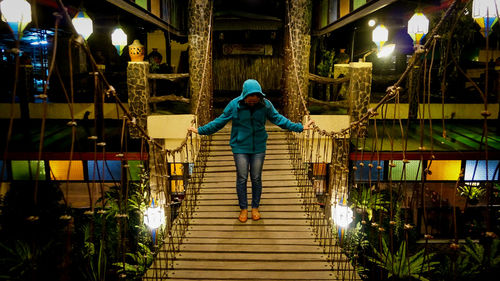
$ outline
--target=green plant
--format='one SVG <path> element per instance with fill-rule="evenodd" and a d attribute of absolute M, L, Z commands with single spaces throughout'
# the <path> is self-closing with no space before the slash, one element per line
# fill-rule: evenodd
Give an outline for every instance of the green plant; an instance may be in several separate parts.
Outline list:
<path fill-rule="evenodd" d="M 107 261 L 107 257 L 103 240 L 99 241 L 98 248 L 99 246 L 98 253 L 95 252 L 96 244 L 92 241 L 91 237 L 90 228 L 87 226 L 83 226 L 81 230 L 84 234 L 84 244 L 80 251 L 81 257 L 84 259 L 85 263 L 83 274 L 86 280 L 97 281 L 103 281 L 106 279 Z"/>
<path fill-rule="evenodd" d="M 484 187 L 478 186 L 468 185 L 458 186 L 458 192 L 459 190 L 461 196 L 466 197 L 468 200 L 473 201 L 477 201 L 483 197 L 485 195 L 486 191 Z"/>
<path fill-rule="evenodd" d="M 149 248 L 149 247 L 139 242 L 139 250 L 134 253 L 127 253 L 127 257 L 134 263 L 120 262 L 116 262 L 112 264 L 118 267 L 118 273 L 121 275 L 125 273 L 127 280 L 140 280 L 142 278 L 153 261 L 153 252 Z"/>
<path fill-rule="evenodd" d="M 386 241 L 382 238 L 382 251 L 380 252 L 374 248 L 375 257 L 368 257 L 368 259 L 379 267 L 387 271 L 387 278 L 391 280 L 413 280 L 430 281 L 424 275 L 432 273 L 435 269 L 438 262 L 432 261 L 434 254 L 432 253 L 426 254 L 424 249 L 411 256 L 408 255 L 406 241 L 403 241 L 400 245 L 399 249 L 394 253 L 392 253 L 387 245 Z"/>
<path fill-rule="evenodd" d="M 475 243 L 469 238 L 467 238 L 462 252 L 469 258 L 470 262 L 470 267 L 478 267 L 479 271 L 483 274 L 497 272 L 500 270 L 500 239 L 493 239 L 486 242 L 485 245 L 479 243 Z"/>
<path fill-rule="evenodd" d="M 352 192 L 351 195 L 350 200 L 352 204 L 351 207 L 359 209 L 359 211 L 367 213 L 368 221 L 372 219 L 374 211 L 381 211 L 388 212 L 386 207 L 389 203 L 380 192 L 372 192 L 370 188 L 362 188 L 360 192 Z"/>
<path fill-rule="evenodd" d="M 343 243 L 342 248 L 346 255 L 348 256 L 352 263 L 358 263 L 358 258 L 364 254 L 370 245 L 367 235 L 363 230 L 362 223 L 358 222 L 355 227 L 348 229 L 345 234 Z M 366 276 L 367 272 L 365 268 L 361 267 L 356 267 L 356 268 L 361 276 Z"/>

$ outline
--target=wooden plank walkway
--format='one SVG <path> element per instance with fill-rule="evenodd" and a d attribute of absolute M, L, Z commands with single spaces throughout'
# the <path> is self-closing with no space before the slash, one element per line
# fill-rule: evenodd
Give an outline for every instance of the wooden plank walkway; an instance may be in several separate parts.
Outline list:
<path fill-rule="evenodd" d="M 284 133 L 277 131 L 270 132 L 263 174 L 263 190 L 260 209 L 262 217 L 259 221 L 253 221 L 249 211 L 249 220 L 245 223 L 238 222 L 239 209 L 235 186 L 235 171 L 234 162 L 229 145 L 229 133 L 225 131 L 214 135 L 212 142 L 206 170 L 193 217 L 190 221 L 182 244 L 173 264 L 173 268 L 167 272 L 154 272 L 151 268 L 142 280 L 162 280 L 166 279 L 179 280 L 361 280 L 355 272 L 344 255 L 338 254 L 334 256 L 341 259 L 333 263 L 327 261 L 327 256 L 317 241 L 301 199 L 291 163 Z M 247 191 L 249 203 L 251 202 L 251 183 L 249 182 Z M 166 255 L 160 252 L 159 259 Z"/>

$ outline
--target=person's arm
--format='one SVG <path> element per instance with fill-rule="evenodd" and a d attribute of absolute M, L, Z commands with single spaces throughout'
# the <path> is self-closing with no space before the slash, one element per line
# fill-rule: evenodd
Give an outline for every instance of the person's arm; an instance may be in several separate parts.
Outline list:
<path fill-rule="evenodd" d="M 231 120 L 232 116 L 232 111 L 237 109 L 232 107 L 232 102 L 230 102 L 226 107 L 221 115 L 212 121 L 205 125 L 200 127 L 197 129 L 193 127 L 189 128 L 188 130 L 201 135 L 210 135 L 214 133 L 215 133 L 221 129 Z"/>
<path fill-rule="evenodd" d="M 291 121 L 279 113 L 274 107 L 271 102 L 267 101 L 266 102 L 267 112 L 267 116 L 270 121 L 274 124 L 280 127 L 280 128 L 296 132 L 301 132 L 304 130 L 304 126 L 300 123 L 295 123 Z"/>

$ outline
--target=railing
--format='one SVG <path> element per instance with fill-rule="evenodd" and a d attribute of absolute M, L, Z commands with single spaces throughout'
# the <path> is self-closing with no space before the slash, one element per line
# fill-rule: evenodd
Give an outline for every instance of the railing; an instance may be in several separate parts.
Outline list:
<path fill-rule="evenodd" d="M 172 269 L 175 256 L 179 251 L 186 231 L 192 218 L 198 197 L 206 166 L 206 162 L 210 149 L 210 137 L 196 135 L 195 140 L 191 134 L 188 143 L 184 146 L 184 150 L 181 150 L 177 153 L 185 153 L 186 157 L 193 165 L 193 170 L 188 172 L 189 176 L 185 191 L 184 198 L 177 210 L 177 216 L 169 220 L 163 231 L 165 235 L 157 246 L 161 248 L 155 258 L 153 263 L 142 280 L 160 280 L 167 277 L 168 270 Z M 150 154 L 155 156 L 155 164 L 150 166 L 152 171 L 151 178 L 162 186 L 158 193 L 165 192 L 167 202 L 166 207 L 170 214 L 175 213 L 172 209 L 172 190 L 169 178 L 177 173 L 176 168 L 176 153 L 169 153 L 164 150 L 154 151 Z M 166 167 L 173 164 L 174 170 L 168 173 Z M 160 167 L 160 169 L 155 169 L 155 167 Z M 172 161 L 167 160 L 172 159 Z"/>
<path fill-rule="evenodd" d="M 340 243 L 332 217 L 331 211 L 332 205 L 332 198 L 346 198 L 347 192 L 348 164 L 348 139 L 339 140 L 332 136 L 328 137 L 322 137 L 314 132 L 301 133 L 288 133 L 288 142 L 291 153 L 290 156 L 305 209 L 309 217 L 311 226 L 316 234 L 316 239 L 323 248 L 332 269 L 341 280 L 358 280 L 356 269 L 351 266 L 349 261 L 345 255 L 341 252 Z M 326 174 L 329 158 L 332 163 L 329 167 L 330 175 L 329 179 L 325 182 L 324 196 L 324 200 L 318 200 L 318 193 L 320 186 L 323 182 L 315 177 L 315 174 Z"/>

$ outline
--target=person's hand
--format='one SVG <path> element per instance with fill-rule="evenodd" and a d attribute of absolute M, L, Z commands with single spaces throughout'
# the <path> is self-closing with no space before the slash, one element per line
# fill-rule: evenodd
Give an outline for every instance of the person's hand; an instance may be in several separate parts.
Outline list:
<path fill-rule="evenodd" d="M 193 132 L 197 134 L 198 134 L 198 129 L 194 127 L 189 127 L 188 130 L 189 132 Z"/>
<path fill-rule="evenodd" d="M 303 127 L 304 130 L 307 130 L 312 129 L 312 125 L 314 124 L 314 120 L 309 120 Z"/>

